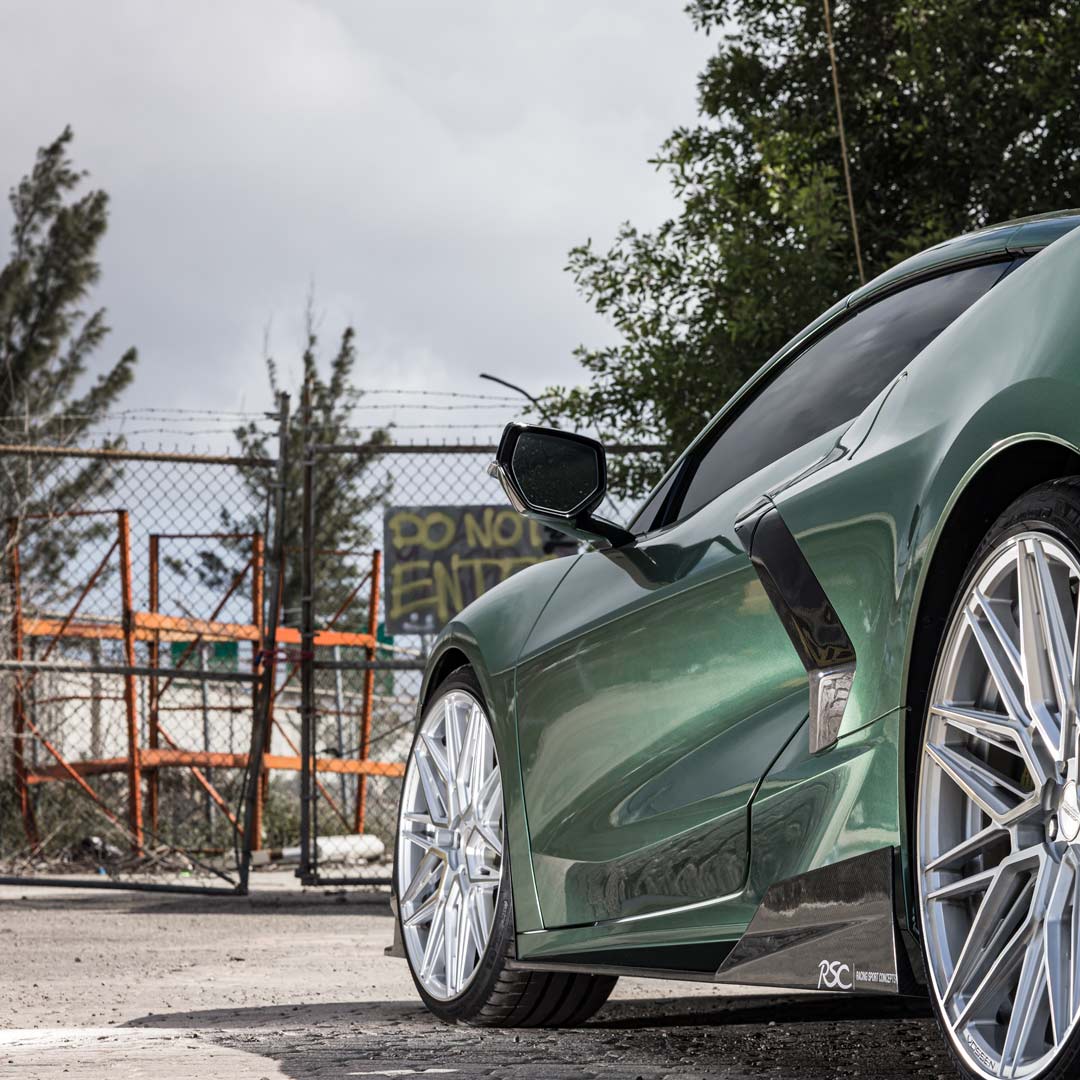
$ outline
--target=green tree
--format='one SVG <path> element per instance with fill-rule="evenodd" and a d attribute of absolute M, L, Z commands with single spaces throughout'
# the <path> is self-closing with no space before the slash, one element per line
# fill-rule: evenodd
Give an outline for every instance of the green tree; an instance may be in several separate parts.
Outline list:
<path fill-rule="evenodd" d="M 100 275 L 96 249 L 108 225 L 108 196 L 102 190 L 77 191 L 87 175 L 74 167 L 68 152 L 73 135 L 67 127 L 58 138 L 38 151 L 33 169 L 9 193 L 12 216 L 10 259 L 0 270 L 0 443 L 63 445 L 88 436 L 133 379 L 137 356 L 133 347 L 98 375 L 88 375 L 88 362 L 109 333 L 104 309 L 86 311 L 83 305 Z M 28 512 L 67 510 L 108 489 L 117 476 L 115 467 L 101 460 L 76 464 L 71 460 L 0 454 L 0 522 L 6 523 Z M 65 567 L 94 526 L 79 527 L 71 523 L 39 526 L 26 539 L 21 554 L 26 578 L 52 583 L 52 594 L 62 593 Z"/>
<path fill-rule="evenodd" d="M 391 488 L 388 478 L 372 478 L 370 470 L 379 448 L 390 441 L 389 431 L 382 427 L 365 435 L 353 424 L 353 412 L 363 395 L 353 382 L 357 357 L 354 328 L 347 325 L 340 336 L 325 379 L 320 375 L 316 321 L 309 302 L 299 384 L 291 393 L 285 520 L 286 569 L 283 593 L 283 621 L 295 625 L 300 616 L 301 594 L 300 552 L 302 537 L 303 457 L 305 438 L 319 445 L 353 445 L 362 448 L 355 452 L 319 455 L 316 461 L 314 499 L 316 566 L 316 613 L 321 620 L 331 618 L 348 597 L 369 565 L 367 556 L 375 541 L 368 523 L 373 509 L 385 502 Z M 249 424 L 235 432 L 243 454 L 262 457 L 276 451 L 276 433 L 270 434 L 258 424 Z M 246 470 L 245 478 L 251 490 L 262 499 L 271 500 L 275 478 L 263 470 Z M 276 401 L 283 390 L 277 363 L 268 354 L 266 363 L 270 386 Z M 355 628 L 359 614 L 366 610 L 366 592 L 351 603 L 343 626 Z M 220 586 L 226 577 L 204 557 L 204 579 Z M 310 419 L 306 427 L 302 404 L 305 386 L 310 400 Z"/>
<path fill-rule="evenodd" d="M 695 0 L 686 8 L 698 30 L 718 37 L 717 49 L 698 80 L 699 121 L 670 135 L 653 163 L 669 176 L 680 211 L 651 232 L 624 223 L 607 251 L 587 242 L 570 252 L 568 268 L 583 295 L 619 331 L 616 345 L 575 351 L 591 381 L 581 388 L 552 387 L 542 399 L 545 409 L 613 440 L 664 442 L 671 451 L 649 462 L 612 461 L 614 489 L 639 493 L 732 393 L 793 333 L 858 284 L 821 0 Z M 998 220 L 1078 204 L 1080 193 L 1080 101 L 1075 92 L 1080 60 L 1080 5 L 1019 0 L 952 0 L 943 4 L 898 0 L 864 3 L 848 0 L 833 5 L 833 25 L 857 219 L 868 277 L 932 243 Z"/>

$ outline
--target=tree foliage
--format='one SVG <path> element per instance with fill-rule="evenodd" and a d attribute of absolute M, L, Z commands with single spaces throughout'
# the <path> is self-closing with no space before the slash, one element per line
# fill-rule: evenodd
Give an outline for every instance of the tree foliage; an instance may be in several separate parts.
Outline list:
<path fill-rule="evenodd" d="M 57 139 L 39 150 L 32 170 L 11 189 L 9 199 L 12 213 L 11 246 L 8 262 L 0 268 L 0 443 L 66 445 L 90 433 L 133 379 L 137 355 L 132 347 L 97 375 L 89 375 L 90 361 L 109 333 L 104 309 L 85 310 L 84 304 L 101 274 L 96 252 L 108 223 L 108 196 L 101 190 L 78 191 L 87 175 L 75 168 L 68 153 L 73 131 L 67 127 Z M 106 492 L 117 476 L 115 467 L 100 459 L 73 469 L 71 461 L 3 455 L 0 459 L 0 520 L 5 524 L 28 512 L 52 512 L 76 507 L 93 495 Z M 62 587 L 65 566 L 94 525 L 78 527 L 69 522 L 63 527 L 39 526 L 22 551 L 24 576 Z"/>
<path fill-rule="evenodd" d="M 299 617 L 301 600 L 300 550 L 302 545 L 303 463 L 305 441 L 320 445 L 350 445 L 362 448 L 355 452 L 319 455 L 316 459 L 314 497 L 316 568 L 316 610 L 321 620 L 332 616 L 353 590 L 368 564 L 368 553 L 374 541 L 368 523 L 372 510 L 386 500 L 390 487 L 388 480 L 373 480 L 368 472 L 378 448 L 390 442 L 389 430 L 380 427 L 366 435 L 353 425 L 353 412 L 363 395 L 353 382 L 357 357 L 354 327 L 345 326 L 330 362 L 326 379 L 320 373 L 316 320 L 309 302 L 299 384 L 292 390 L 288 442 L 285 518 L 286 571 L 283 594 L 284 621 L 295 624 Z M 276 438 L 254 423 L 235 431 L 244 455 L 260 456 L 276 453 Z M 256 494 L 270 500 L 276 478 L 262 469 L 247 471 L 246 480 Z M 270 386 L 276 401 L 283 390 L 277 362 L 268 354 L 266 362 Z M 362 595 L 350 606 L 345 625 L 354 626 L 366 606 Z M 311 404 L 306 422 L 302 404 L 305 387 Z"/>
<path fill-rule="evenodd" d="M 673 132 L 653 162 L 671 181 L 679 213 L 649 232 L 625 222 L 607 251 L 587 242 L 571 251 L 568 268 L 583 296 L 619 331 L 616 345 L 575 351 L 591 381 L 579 388 L 554 387 L 542 399 L 545 409 L 614 440 L 664 442 L 671 450 L 641 473 L 640 465 L 612 463 L 615 490 L 640 491 L 741 384 L 796 331 L 859 283 L 854 258 L 821 0 L 694 0 L 687 9 L 698 30 L 717 37 L 717 48 L 698 80 L 699 122 Z M 1076 92 L 1080 55 L 1080 5 L 1029 0 L 883 0 L 871 4 L 847 0 L 833 4 L 833 25 L 857 216 L 867 274 L 871 277 L 900 259 L 958 233 L 1017 216 L 1076 205 L 1080 200 L 1080 102 Z"/>

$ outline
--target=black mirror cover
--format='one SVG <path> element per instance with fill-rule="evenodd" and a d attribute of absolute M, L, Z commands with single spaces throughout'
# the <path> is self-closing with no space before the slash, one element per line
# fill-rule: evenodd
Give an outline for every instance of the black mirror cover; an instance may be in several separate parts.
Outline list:
<path fill-rule="evenodd" d="M 535 513 L 570 520 L 589 513 L 598 505 L 606 489 L 606 458 L 602 444 L 588 437 L 549 428 L 514 424 L 505 428 L 496 459 L 527 510 Z"/>
<path fill-rule="evenodd" d="M 512 505 L 518 511 L 577 538 L 617 545 L 633 539 L 620 527 L 592 516 L 604 496 L 607 486 L 606 457 L 603 444 L 586 436 L 546 427 L 510 423 L 504 430 L 490 473 L 499 479 Z"/>

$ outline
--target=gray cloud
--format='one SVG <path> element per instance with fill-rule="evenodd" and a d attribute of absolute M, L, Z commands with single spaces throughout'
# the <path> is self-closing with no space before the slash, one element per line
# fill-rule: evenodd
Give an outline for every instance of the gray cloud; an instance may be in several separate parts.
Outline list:
<path fill-rule="evenodd" d="M 137 344 L 142 368 L 128 404 L 215 409 L 262 408 L 270 404 L 260 357 L 264 327 L 272 318 L 274 351 L 286 362 L 296 356 L 304 296 L 313 281 L 328 340 L 350 319 L 360 332 L 363 383 L 374 387 L 485 390 L 476 373 L 489 370 L 537 390 L 551 381 L 579 381 L 572 347 L 607 340 L 611 332 L 577 296 L 563 268 L 568 248 L 591 235 L 604 243 L 624 218 L 650 226 L 672 211 L 668 187 L 645 162 L 671 128 L 694 116 L 695 79 L 710 45 L 692 29 L 677 0 L 341 0 L 323 3 L 283 0 L 82 3 L 78 0 L 6 0 L 0 47 L 0 179 L 7 187 L 29 166 L 35 148 L 70 122 L 76 130 L 76 158 L 113 197 L 99 301 L 108 305 L 114 330 L 108 352 Z"/>

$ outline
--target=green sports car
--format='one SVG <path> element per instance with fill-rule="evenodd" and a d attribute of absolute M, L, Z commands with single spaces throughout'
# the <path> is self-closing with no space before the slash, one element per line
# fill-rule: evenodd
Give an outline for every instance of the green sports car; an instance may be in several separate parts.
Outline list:
<path fill-rule="evenodd" d="M 492 468 L 518 511 L 586 542 L 581 553 L 537 564 L 481 597 L 448 625 L 431 654 L 400 804 L 395 876 L 399 942 L 425 1004 L 440 1018 L 487 1025 L 574 1025 L 598 1010 L 621 973 L 859 994 L 928 994 L 960 1072 L 973 1077 L 1070 1077 L 1080 1069 L 1080 648 L 1080 215 L 1059 212 L 966 234 L 905 261 L 833 306 L 764 365 L 689 446 L 625 528 L 596 516 L 606 485 L 604 448 L 584 436 L 521 424 L 507 427 Z"/>

